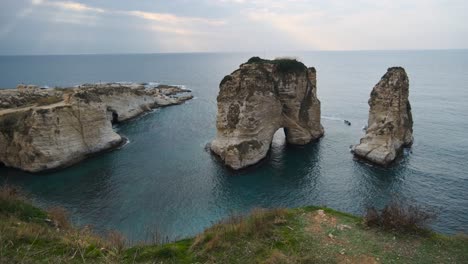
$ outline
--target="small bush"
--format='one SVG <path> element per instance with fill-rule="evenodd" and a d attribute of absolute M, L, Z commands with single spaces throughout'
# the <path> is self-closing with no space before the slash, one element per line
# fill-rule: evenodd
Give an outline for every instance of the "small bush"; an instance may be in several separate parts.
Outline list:
<path fill-rule="evenodd" d="M 364 221 L 366 226 L 373 227 L 379 226 L 381 221 L 380 217 L 381 217 L 377 209 L 373 207 L 369 207 L 371 208 L 367 208 L 366 213 L 364 217 Z"/>
<path fill-rule="evenodd" d="M 224 85 L 225 83 L 232 80 L 233 79 L 231 75 L 226 75 L 222 80 L 220 84 L 220 86 Z"/>
<path fill-rule="evenodd" d="M 400 201 L 394 200 L 387 205 L 380 211 L 373 207 L 368 208 L 364 217 L 364 224 L 369 227 L 378 227 L 386 230 L 407 232 L 420 231 L 427 229 L 427 224 L 436 217 L 435 213 L 425 210 L 419 206 L 411 205 L 407 205 Z"/>
<path fill-rule="evenodd" d="M 292 73 L 303 72 L 308 68 L 302 63 L 295 59 L 277 59 L 275 61 L 278 66 L 277 67 L 278 71 L 284 73 Z"/>
<path fill-rule="evenodd" d="M 271 60 L 263 59 L 259 57 L 251 57 L 247 62 L 247 64 L 257 64 L 270 63 L 276 65 L 276 68 L 278 72 L 283 73 L 296 73 L 303 72 L 308 69 L 307 68 L 303 63 L 299 61 L 295 58 L 290 58 L 286 57 L 278 58 Z"/>
<path fill-rule="evenodd" d="M 263 59 L 257 56 L 250 58 L 247 62 L 247 64 L 261 63 L 270 62 L 270 60 Z"/>

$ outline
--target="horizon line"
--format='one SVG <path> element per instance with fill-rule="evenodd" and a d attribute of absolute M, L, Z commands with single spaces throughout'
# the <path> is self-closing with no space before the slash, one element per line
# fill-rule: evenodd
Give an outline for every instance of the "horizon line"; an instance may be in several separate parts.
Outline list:
<path fill-rule="evenodd" d="M 4 57 L 11 56 L 78 56 L 113 55 L 165 55 L 188 54 L 227 54 L 268 53 L 284 53 L 317 52 L 402 52 L 411 51 L 415 52 L 420 51 L 464 51 L 468 50 L 468 48 L 445 48 L 441 49 L 373 49 L 351 50 L 294 50 L 286 51 L 288 50 L 266 51 L 191 51 L 183 52 L 185 51 L 167 52 L 133 52 L 111 53 L 60 53 L 26 54 L 0 54 L 0 56 Z"/>

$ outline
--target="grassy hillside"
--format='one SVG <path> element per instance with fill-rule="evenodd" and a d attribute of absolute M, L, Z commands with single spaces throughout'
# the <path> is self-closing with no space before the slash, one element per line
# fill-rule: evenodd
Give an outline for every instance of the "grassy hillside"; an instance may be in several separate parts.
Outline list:
<path fill-rule="evenodd" d="M 116 233 L 110 233 L 106 238 L 98 237 L 88 230 L 70 227 L 66 219 L 66 213 L 57 207 L 46 212 L 36 208 L 19 196 L 13 188 L 2 187 L 0 191 L 0 263 L 468 263 L 468 238 L 463 236 L 449 237 L 428 232 L 417 232 L 405 233 L 394 231 L 384 231 L 379 228 L 367 228 L 360 218 L 325 208 L 309 207 L 295 209 L 255 210 L 247 217 L 233 216 L 209 228 L 196 237 L 162 245 L 143 245 L 126 247 L 123 237 Z"/>

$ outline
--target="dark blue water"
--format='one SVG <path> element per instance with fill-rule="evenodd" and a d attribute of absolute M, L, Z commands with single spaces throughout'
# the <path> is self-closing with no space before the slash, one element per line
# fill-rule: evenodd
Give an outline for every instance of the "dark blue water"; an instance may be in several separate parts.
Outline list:
<path fill-rule="evenodd" d="M 130 143 L 122 149 L 93 158 L 65 170 L 47 174 L 33 175 L 12 169 L 0 168 L 0 179 L 19 185 L 31 193 L 35 202 L 41 206 L 59 205 L 68 208 L 77 224 L 91 224 L 99 231 L 117 229 L 134 241 L 147 239 L 148 230 L 155 230 L 172 239 L 193 235 L 214 222 L 234 212 L 244 212 L 256 207 L 294 207 L 306 205 L 323 205 L 359 215 L 367 205 L 381 206 L 395 196 L 439 210 L 439 217 L 433 225 L 434 230 L 446 233 L 467 232 L 468 220 L 468 63 L 468 51 L 402 51 L 398 52 L 314 52 L 294 54 L 168 54 L 140 55 L 28 56 L 0 57 L 0 87 L 14 87 L 19 82 L 53 86 L 63 86 L 102 81 L 153 81 L 162 83 L 184 85 L 194 91 L 195 99 L 183 105 L 161 109 L 118 127 L 119 132 L 130 138 Z M 316 66 L 318 73 L 318 95 L 322 103 L 322 122 L 326 131 L 325 137 L 317 143 L 301 147 L 285 146 L 283 133 L 277 133 L 270 156 L 261 165 L 243 172 L 231 172 L 224 167 L 203 148 L 215 135 L 216 99 L 220 80 L 253 55 L 270 57 L 285 55 L 296 56 L 309 66 Z M 367 122 L 368 107 L 367 102 L 371 90 L 389 66 L 404 65 L 410 77 L 410 98 L 413 108 L 415 145 L 399 164 L 389 169 L 376 168 L 353 161 L 349 146 L 358 142 L 363 133 L 361 129 Z M 343 119 L 351 121 L 352 127 L 343 125 Z"/>

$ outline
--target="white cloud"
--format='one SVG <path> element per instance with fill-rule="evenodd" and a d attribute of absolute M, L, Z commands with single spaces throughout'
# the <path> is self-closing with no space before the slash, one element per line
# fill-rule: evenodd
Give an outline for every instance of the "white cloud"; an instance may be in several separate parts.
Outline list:
<path fill-rule="evenodd" d="M 79 12 L 90 12 L 103 13 L 106 11 L 103 9 L 89 6 L 78 2 L 66 1 L 56 1 L 36 0 L 32 0 L 32 4 L 35 5 L 40 5 L 54 7 L 66 10 L 74 11 Z"/>

